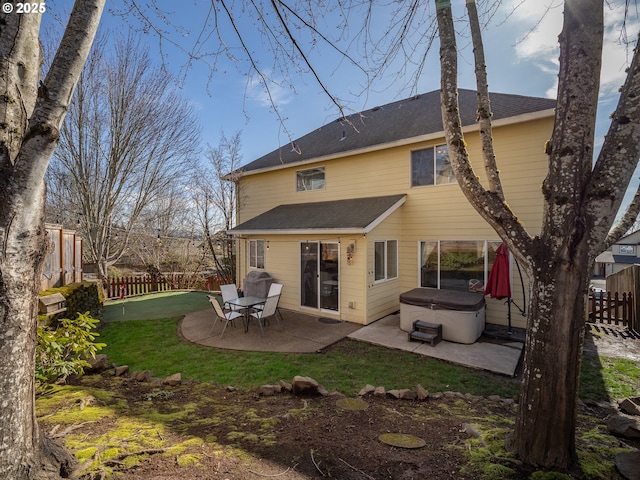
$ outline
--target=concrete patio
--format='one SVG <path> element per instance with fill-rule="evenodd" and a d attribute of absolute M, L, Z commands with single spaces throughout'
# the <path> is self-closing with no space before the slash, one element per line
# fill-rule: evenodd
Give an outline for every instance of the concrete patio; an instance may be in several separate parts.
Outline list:
<path fill-rule="evenodd" d="M 388 348 L 392 348 L 430 357 L 471 368 L 483 370 L 514 377 L 523 349 L 523 343 L 515 341 L 499 341 L 486 339 L 482 337 L 475 343 L 468 345 L 443 341 L 435 346 L 415 341 L 409 341 L 407 332 L 402 331 L 399 326 L 399 315 L 393 314 L 366 326 L 332 320 L 327 318 L 303 314 L 282 309 L 282 320 L 278 322 L 272 319 L 270 325 L 264 328 L 264 335 L 261 334 L 258 324 L 253 320 L 246 334 L 239 318 L 235 327 L 228 326 L 221 338 L 222 323 L 218 322 L 211 332 L 215 315 L 212 309 L 187 314 L 179 324 L 179 334 L 189 342 L 211 347 L 235 350 L 307 353 L 316 352 L 344 338 L 348 338 Z"/>
<path fill-rule="evenodd" d="M 400 329 L 400 320 L 398 314 L 393 314 L 357 330 L 349 335 L 351 339 L 363 341 L 377 345 L 406 351 L 446 361 L 451 363 L 510 376 L 514 376 L 524 347 L 523 343 L 515 341 L 499 341 L 486 339 L 482 337 L 476 342 L 472 344 L 464 344 L 442 341 L 435 346 L 423 342 L 409 341 L 407 332 Z"/>

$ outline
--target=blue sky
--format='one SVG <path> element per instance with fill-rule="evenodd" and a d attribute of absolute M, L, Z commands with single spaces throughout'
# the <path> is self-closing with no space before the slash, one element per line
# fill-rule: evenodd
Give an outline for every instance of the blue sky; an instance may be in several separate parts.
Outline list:
<path fill-rule="evenodd" d="M 164 64 L 177 76 L 184 75 L 183 94 L 192 104 L 200 121 L 204 142 L 216 145 L 222 131 L 229 136 L 241 130 L 243 161 L 247 163 L 338 117 L 339 111 L 308 72 L 298 72 L 299 65 L 284 62 L 291 75 L 288 79 L 273 64 L 273 58 L 264 50 L 265 41 L 259 34 L 250 17 L 244 12 L 238 18 L 237 25 L 263 70 L 274 77 L 275 82 L 269 85 L 280 119 L 275 113 L 255 75 L 247 76 L 249 69 L 246 59 L 238 49 L 238 43 L 229 24 L 221 22 L 223 37 L 235 59 L 223 53 L 212 67 L 212 59 L 194 62 L 185 74 L 186 56 L 164 41 Z M 490 91 L 537 96 L 554 97 L 557 84 L 558 54 L 557 38 L 562 26 L 562 2 L 557 0 L 503 0 L 484 35 Z M 390 72 L 365 89 L 367 79 L 358 69 L 319 42 L 317 48 L 308 50 L 314 66 L 332 94 L 340 98 L 352 113 L 416 94 L 409 84 L 408 75 L 393 76 Z M 176 1 L 157 0 L 140 4 L 156 4 L 177 28 L 163 24 L 157 10 L 147 7 L 157 26 L 165 31 L 169 39 L 187 50 L 201 39 L 200 53 L 213 52 L 219 45 L 215 36 L 202 36 L 203 25 L 211 25 L 212 17 L 206 18 L 210 0 Z M 620 28 L 624 1 L 614 0 L 619 8 L 606 8 L 607 25 L 599 114 L 598 133 L 600 142 L 606 130 L 610 113 L 614 110 L 618 88 L 622 84 L 630 51 L 620 44 Z M 438 89 L 440 80 L 437 42 L 432 47 L 415 89 L 419 93 Z M 103 19 L 103 27 L 115 31 L 141 25 L 133 14 L 116 17 L 111 10 L 123 10 L 122 1 L 109 1 Z M 460 60 L 460 88 L 475 88 L 471 52 L 466 38 L 459 36 Z M 354 24 L 338 29 L 341 18 L 335 10 L 318 19 L 318 27 L 335 36 L 356 34 Z M 72 0 L 48 1 L 45 23 L 54 20 L 59 13 L 71 10 Z M 381 33 L 392 18 L 392 7 L 380 7 L 372 20 L 373 29 Z M 151 31 L 141 36 L 160 64 L 161 60 L 158 36 Z M 639 20 L 634 15 L 626 28 L 633 41 L 638 30 Z M 452 0 L 459 16 L 464 13 L 464 0 Z M 297 31 L 303 48 L 308 48 L 312 40 Z M 362 49 L 353 47 L 352 54 L 363 66 L 367 60 L 358 56 Z M 398 71 L 401 64 L 395 63 L 388 72 Z M 457 28 L 462 32 L 465 26 L 461 23 Z M 433 0 L 425 0 L 429 9 Z"/>

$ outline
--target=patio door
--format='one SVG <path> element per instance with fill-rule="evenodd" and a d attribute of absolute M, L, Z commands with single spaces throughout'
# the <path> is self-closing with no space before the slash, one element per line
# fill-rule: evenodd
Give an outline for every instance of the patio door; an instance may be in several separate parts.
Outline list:
<path fill-rule="evenodd" d="M 302 306 L 319 309 L 320 310 L 339 311 L 339 244 L 335 242 L 317 242 L 302 242 L 300 248 L 301 270 L 300 301 Z"/>

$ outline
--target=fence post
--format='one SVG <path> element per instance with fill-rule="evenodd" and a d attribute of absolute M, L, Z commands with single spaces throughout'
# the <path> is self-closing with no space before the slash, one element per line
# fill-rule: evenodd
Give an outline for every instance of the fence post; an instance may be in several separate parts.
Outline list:
<path fill-rule="evenodd" d="M 629 324 L 629 328 L 634 331 L 638 331 L 638 324 L 639 320 L 638 313 L 637 297 L 631 291 L 628 293 L 629 311 L 629 317 L 630 319 Z"/>

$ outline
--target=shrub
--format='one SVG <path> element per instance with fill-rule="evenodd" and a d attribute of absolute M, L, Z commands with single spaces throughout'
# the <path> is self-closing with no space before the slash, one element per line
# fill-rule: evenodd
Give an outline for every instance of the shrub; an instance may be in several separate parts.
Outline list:
<path fill-rule="evenodd" d="M 95 357 L 96 352 L 102 349 L 107 344 L 94 342 L 99 335 L 94 331 L 99 320 L 92 317 L 87 312 L 83 314 L 78 314 L 75 320 L 65 318 L 57 320 L 55 327 L 39 325 L 37 331 L 36 366 L 36 385 L 38 390 L 43 391 L 47 389 L 46 385 L 56 381 L 61 381 L 71 374 L 82 374 L 89 365 L 85 358 Z"/>
<path fill-rule="evenodd" d="M 55 323 L 60 319 L 64 317 L 74 317 L 79 313 L 89 311 L 93 317 L 102 318 L 102 306 L 104 302 L 104 291 L 100 282 L 84 282 L 80 283 L 76 282 L 59 287 L 51 288 L 39 293 L 40 297 L 56 293 L 60 293 L 66 298 L 66 312 L 60 313 L 45 320 Z"/>

